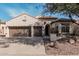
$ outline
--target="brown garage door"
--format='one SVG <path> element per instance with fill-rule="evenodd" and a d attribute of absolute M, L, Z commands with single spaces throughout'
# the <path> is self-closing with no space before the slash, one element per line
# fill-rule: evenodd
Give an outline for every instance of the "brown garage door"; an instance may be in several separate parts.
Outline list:
<path fill-rule="evenodd" d="M 28 27 L 9 27 L 9 33 L 10 37 L 30 37 L 31 35 L 31 27 L 30 26 Z"/>

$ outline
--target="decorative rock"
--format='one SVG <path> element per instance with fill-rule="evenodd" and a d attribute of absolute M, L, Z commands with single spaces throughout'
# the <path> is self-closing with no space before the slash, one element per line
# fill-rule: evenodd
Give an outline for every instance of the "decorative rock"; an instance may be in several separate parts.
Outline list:
<path fill-rule="evenodd" d="M 55 47 L 55 42 L 51 42 L 49 46 L 51 47 Z"/>
<path fill-rule="evenodd" d="M 0 48 L 5 48 L 9 46 L 9 43 L 6 42 L 8 41 L 0 39 Z"/>
<path fill-rule="evenodd" d="M 2 45 L 1 48 L 5 48 L 9 47 L 9 44 L 4 44 L 6 45 Z"/>
<path fill-rule="evenodd" d="M 79 37 L 76 37 L 76 41 L 79 42 Z"/>
<path fill-rule="evenodd" d="M 9 47 L 9 44 L 7 43 L 5 44 L 0 44 L 0 48 L 4 48 Z"/>
<path fill-rule="evenodd" d="M 70 44 L 74 44 L 75 42 L 75 40 L 71 39 L 69 41 Z"/>
<path fill-rule="evenodd" d="M 75 40 L 78 42 L 79 42 L 79 39 Z"/>

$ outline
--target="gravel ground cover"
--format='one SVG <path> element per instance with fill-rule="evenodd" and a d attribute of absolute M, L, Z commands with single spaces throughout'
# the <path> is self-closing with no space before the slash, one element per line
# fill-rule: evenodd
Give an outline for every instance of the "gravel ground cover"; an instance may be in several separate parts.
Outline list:
<path fill-rule="evenodd" d="M 56 46 L 54 47 L 50 47 L 46 45 L 48 44 L 45 44 L 45 48 L 47 56 L 48 55 L 79 55 L 79 42 L 77 42 L 73 44 L 71 44 L 67 42 L 64 43 L 56 42 Z"/>

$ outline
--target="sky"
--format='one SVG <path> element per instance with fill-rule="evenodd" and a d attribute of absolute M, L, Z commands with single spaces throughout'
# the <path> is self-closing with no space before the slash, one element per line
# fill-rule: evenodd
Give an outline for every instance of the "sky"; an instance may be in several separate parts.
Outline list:
<path fill-rule="evenodd" d="M 0 19 L 5 21 L 10 20 L 10 19 L 19 15 L 23 13 L 24 13 L 28 14 L 32 16 L 36 16 L 40 15 L 43 9 L 43 4 L 38 4 L 34 3 L 36 4 L 32 3 L 34 4 L 30 3 L 3 3 L 1 4 L 0 2 Z"/>
<path fill-rule="evenodd" d="M 27 13 L 26 14 L 36 17 L 34 16 L 40 16 L 44 8 L 43 7 L 44 4 L 38 3 L 0 3 L 0 19 L 4 21 L 12 20 L 10 19 L 13 18 L 23 13 Z M 57 14 L 55 15 L 51 15 L 54 16 L 62 18 L 65 17 Z"/>

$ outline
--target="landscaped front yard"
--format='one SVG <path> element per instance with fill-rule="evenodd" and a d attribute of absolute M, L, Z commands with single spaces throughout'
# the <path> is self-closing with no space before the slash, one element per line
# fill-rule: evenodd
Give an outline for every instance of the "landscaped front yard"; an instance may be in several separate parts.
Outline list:
<path fill-rule="evenodd" d="M 46 45 L 45 46 L 46 54 L 49 55 L 79 55 L 79 42 L 77 42 L 73 44 L 71 44 L 67 42 L 56 42 L 56 46 L 54 47 L 50 47 Z"/>
<path fill-rule="evenodd" d="M 77 43 L 71 44 L 69 42 L 61 41 L 56 41 L 56 45 L 57 46 L 53 47 L 48 46 L 49 42 L 49 41 L 45 39 L 45 40 L 42 38 L 32 38 L 34 39 L 28 38 L 18 38 L 14 39 L 16 38 L 13 38 L 9 39 L 11 38 L 4 40 L 6 39 L 2 38 L 4 39 L 0 38 L 0 55 L 23 55 L 27 56 L 28 55 L 43 55 L 41 56 L 46 55 L 79 55 L 79 41 L 75 42 Z"/>

